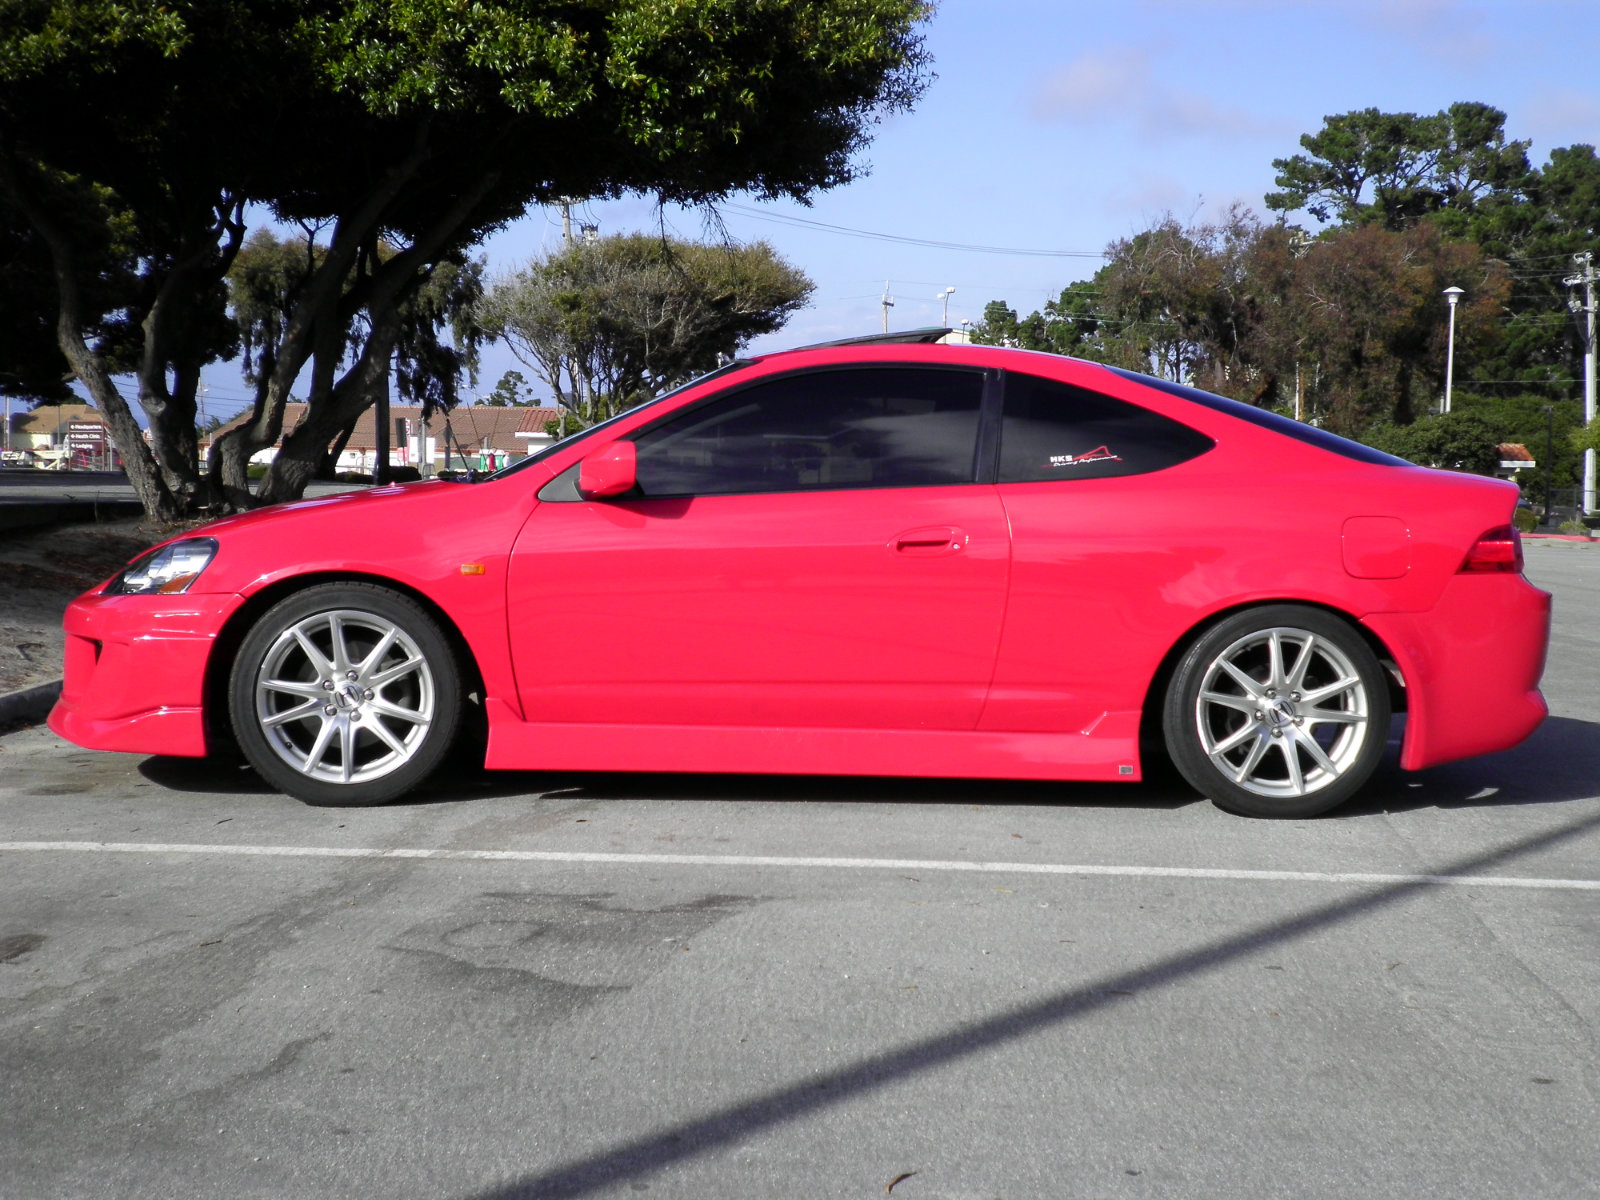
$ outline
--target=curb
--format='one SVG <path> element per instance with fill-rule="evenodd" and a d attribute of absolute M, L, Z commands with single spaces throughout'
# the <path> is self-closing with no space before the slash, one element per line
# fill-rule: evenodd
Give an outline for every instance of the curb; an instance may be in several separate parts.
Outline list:
<path fill-rule="evenodd" d="M 63 681 L 57 680 L 52 682 L 15 692 L 0 695 L 0 731 L 15 725 L 37 724 L 45 719 L 61 693 Z"/>

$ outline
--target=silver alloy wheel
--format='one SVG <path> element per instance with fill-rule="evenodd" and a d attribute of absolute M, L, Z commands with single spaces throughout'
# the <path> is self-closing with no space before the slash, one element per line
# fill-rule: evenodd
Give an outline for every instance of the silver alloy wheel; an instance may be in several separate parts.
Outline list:
<path fill-rule="evenodd" d="M 281 630 L 264 656 L 254 682 L 255 716 L 262 734 L 275 754 L 303 777 L 335 784 L 357 784 L 387 776 L 411 761 L 422 747 L 435 717 L 437 698 L 433 670 L 414 639 L 403 628 L 376 614 L 353 609 L 340 609 L 315 613 Z"/>
<path fill-rule="evenodd" d="M 1302 797 L 1329 787 L 1358 762 L 1371 732 L 1369 697 L 1363 679 L 1348 655 L 1330 639 L 1302 628 L 1274 627 L 1251 632 L 1225 647 L 1206 667 L 1195 704 L 1195 718 L 1203 750 L 1218 771 L 1240 788 L 1264 797 Z"/>

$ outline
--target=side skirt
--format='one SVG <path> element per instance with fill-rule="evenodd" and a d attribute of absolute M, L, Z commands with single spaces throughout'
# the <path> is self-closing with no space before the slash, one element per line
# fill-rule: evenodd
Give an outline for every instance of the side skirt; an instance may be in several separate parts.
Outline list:
<path fill-rule="evenodd" d="M 579 724 L 522 722 L 504 703 L 491 699 L 486 706 L 489 726 L 486 768 L 514 770 L 614 770 L 621 771 L 869 775 L 924 777 L 1002 778 L 1137 782 L 1142 777 L 1136 736 L 1107 729 L 1138 730 L 1138 713 L 1111 715 L 1122 719 L 1097 722 L 1091 733 L 1051 733 Z"/>

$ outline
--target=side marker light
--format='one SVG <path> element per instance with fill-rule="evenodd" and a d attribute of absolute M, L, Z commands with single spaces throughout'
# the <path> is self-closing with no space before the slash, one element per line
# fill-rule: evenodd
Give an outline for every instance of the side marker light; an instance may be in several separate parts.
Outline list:
<path fill-rule="evenodd" d="M 477 563 L 465 563 L 460 565 L 460 573 L 463 575 L 474 576 L 486 574 L 486 568 L 483 564 Z"/>

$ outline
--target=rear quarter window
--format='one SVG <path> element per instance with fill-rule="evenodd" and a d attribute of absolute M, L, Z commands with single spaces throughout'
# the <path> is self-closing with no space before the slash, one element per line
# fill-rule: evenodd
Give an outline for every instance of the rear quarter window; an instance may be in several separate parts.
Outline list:
<path fill-rule="evenodd" d="M 1199 456 L 1214 446 L 1212 439 L 1166 416 L 1082 387 L 1040 377 L 1008 372 L 1005 379 L 998 482 L 1002 483 L 1094 479 L 1137 475 L 1162 470 Z"/>

